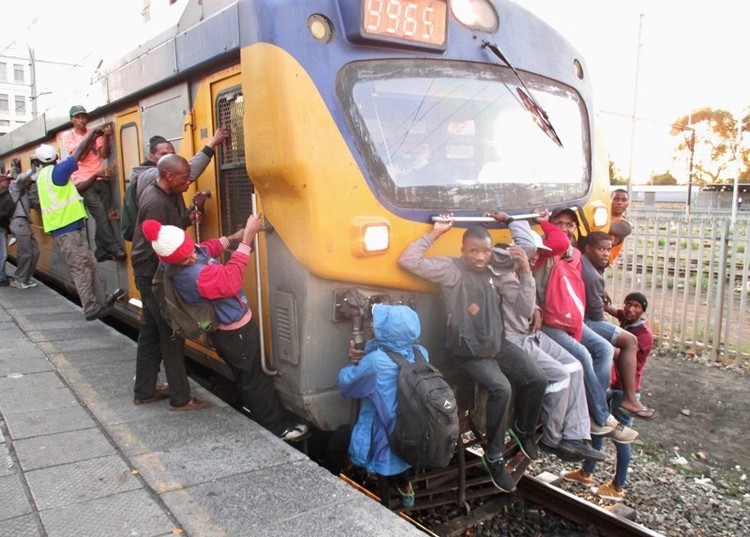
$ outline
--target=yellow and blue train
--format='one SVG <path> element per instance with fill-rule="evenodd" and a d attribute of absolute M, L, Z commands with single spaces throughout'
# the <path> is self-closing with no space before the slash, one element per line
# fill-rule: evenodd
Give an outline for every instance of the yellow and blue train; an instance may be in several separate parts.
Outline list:
<path fill-rule="evenodd" d="M 206 0 L 189 4 L 179 25 L 112 66 L 87 92 L 0 138 L 0 160 L 7 171 L 13 158 L 20 157 L 26 167 L 34 150 L 42 141 L 60 148 L 61 133 L 70 126 L 67 111 L 70 104 L 85 104 L 92 126 L 113 123 L 115 138 L 110 161 L 120 171 L 112 185 L 115 197 L 121 200 L 131 168 L 145 158 L 147 140 L 158 133 L 173 142 L 179 154 L 191 158 L 221 125 L 232 133 L 186 196 L 198 189 L 211 192 L 203 222 L 194 232 L 202 239 L 236 231 L 252 211 L 263 211 L 268 228 L 259 238 L 255 267 L 247 273 L 246 287 L 262 329 L 266 371 L 274 376 L 285 405 L 321 429 L 329 431 L 350 420 L 350 406 L 336 392 L 337 371 L 347 363 L 347 341 L 366 337 L 368 307 L 375 301 L 397 301 L 414 306 L 423 323 L 423 342 L 438 359 L 442 345 L 439 298 L 432 286 L 398 268 L 397 260 L 406 245 L 431 228 L 432 216 L 449 212 L 469 220 L 496 208 L 515 215 L 539 208 L 578 207 L 585 227 L 599 230 L 609 223 L 608 163 L 596 155 L 593 99 L 584 61 L 560 34 L 511 0 Z M 118 315 L 135 324 L 141 307 L 128 260 L 101 263 L 109 286 L 129 289 L 129 301 L 119 304 Z M 33 230 L 43 250 L 37 272 L 74 290 L 65 264 L 34 214 Z M 458 255 L 462 230 L 459 225 L 433 248 L 436 253 Z M 223 366 L 212 350 L 199 341 L 189 343 L 194 357 L 223 371 Z M 497 240 L 508 240 L 505 229 L 491 231 Z"/>

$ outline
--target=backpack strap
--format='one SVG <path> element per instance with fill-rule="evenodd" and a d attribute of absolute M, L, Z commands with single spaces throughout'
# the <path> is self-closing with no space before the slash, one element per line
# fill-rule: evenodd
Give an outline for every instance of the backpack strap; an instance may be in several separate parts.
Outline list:
<path fill-rule="evenodd" d="M 384 350 L 384 351 L 399 367 L 400 368 L 405 366 L 408 365 L 408 361 L 403 358 L 402 356 L 397 353 L 393 351 L 388 350 Z"/>

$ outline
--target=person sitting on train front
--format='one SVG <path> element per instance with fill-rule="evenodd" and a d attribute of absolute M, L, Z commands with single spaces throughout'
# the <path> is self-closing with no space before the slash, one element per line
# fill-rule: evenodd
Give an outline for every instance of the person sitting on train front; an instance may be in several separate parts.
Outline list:
<path fill-rule="evenodd" d="M 535 248 L 529 248 L 529 254 L 514 237 L 515 244 L 506 247 L 515 264 L 515 271 L 501 274 L 499 287 L 503 297 L 501 305 L 507 339 L 529 353 L 544 372 L 549 380 L 542 408 L 543 435 L 541 441 L 542 448 L 553 453 L 563 460 L 585 460 L 603 461 L 606 457 L 602 452 L 592 447 L 590 441 L 590 426 L 583 380 L 582 366 L 577 360 L 540 330 L 541 320 L 540 310 L 536 306 L 536 288 L 531 268 L 538 256 L 537 250 L 551 250 L 542 241 L 541 237 L 531 230 L 536 242 Z M 528 223 L 524 221 L 518 225 L 528 227 Z"/>
<path fill-rule="evenodd" d="M 653 345 L 653 333 L 646 323 L 645 314 L 648 304 L 646 296 L 639 292 L 632 292 L 625 297 L 623 307 L 619 309 L 611 305 L 606 306 L 607 312 L 616 317 L 620 323 L 620 327 L 635 335 L 638 341 L 638 349 L 636 379 L 636 395 L 640 397 L 641 382 L 645 366 Z M 622 501 L 625 496 L 624 487 L 626 483 L 631 456 L 631 448 L 629 444 L 616 443 L 616 456 L 615 473 L 611 481 L 597 487 L 596 492 L 601 498 L 616 501 Z M 630 426 L 633 420 L 631 416 L 621 410 L 620 403 L 624 395 L 623 386 L 618 372 L 615 367 L 612 372 L 610 407 L 613 414 L 620 423 L 625 426 Z M 586 461 L 580 469 L 565 472 L 561 475 L 565 480 L 590 486 L 594 484 L 593 474 L 595 470 L 595 463 Z M 601 448 L 602 438 L 595 438 L 593 443 L 594 447 Z"/>
<path fill-rule="evenodd" d="M 187 303 L 210 302 L 214 308 L 220 323 L 215 331 L 210 332 L 210 340 L 232 372 L 245 409 L 255 421 L 285 441 L 296 440 L 308 432 L 307 425 L 295 422 L 283 408 L 271 378 L 262 371 L 261 364 L 259 330 L 242 287 L 245 271 L 248 266 L 255 236 L 262 226 L 263 215 L 250 215 L 244 228 L 230 236 L 206 241 L 197 246 L 189 235 L 179 227 L 161 224 L 155 220 L 145 220 L 141 225 L 144 237 L 149 241 L 161 263 L 185 267 L 172 276 L 175 289 Z M 215 260 L 230 244 L 239 243 L 226 265 Z"/>
<path fill-rule="evenodd" d="M 389 431 L 395 426 L 397 403 L 397 386 L 399 367 L 383 350 L 396 352 L 410 362 L 415 360 L 413 348 L 421 334 L 421 326 L 417 314 L 409 306 L 377 304 L 372 309 L 374 338 L 366 342 L 365 352 L 356 352 L 351 341 L 349 356 L 350 363 L 338 373 L 338 387 L 344 397 L 361 399 L 361 406 L 357 422 L 353 429 L 349 447 L 349 453 L 354 464 L 380 476 L 394 476 L 402 507 L 413 507 L 415 495 L 408 475 L 409 465 L 391 450 L 388 440 Z M 417 345 L 425 360 L 429 360 L 426 348 Z"/>
<path fill-rule="evenodd" d="M 548 379 L 529 354 L 506 339 L 504 332 L 497 275 L 514 270 L 514 260 L 507 251 L 493 248 L 489 231 L 481 226 L 470 227 L 463 234 L 460 259 L 446 256 L 426 257 L 426 253 L 435 241 L 451 229 L 454 221 L 449 214 L 434 223 L 432 230 L 408 246 L 399 259 L 400 267 L 441 286 L 447 318 L 446 345 L 450 361 L 489 393 L 486 405 L 487 440 L 483 464 L 496 488 L 504 492 L 512 492 L 516 484 L 505 467 L 503 456 L 506 429 L 525 455 L 533 461 L 539 457 L 533 435 L 537 427 Z M 520 241 L 525 230 L 513 228 L 520 224 L 504 218 Z M 514 400 L 515 420 L 508 430 L 507 418 L 512 399 Z M 526 232 L 525 243 L 533 245 L 533 238 Z"/>
<path fill-rule="evenodd" d="M 575 239 L 577 220 L 575 213 L 569 209 L 555 211 L 548 219 L 541 217 L 536 219 L 544 234 L 543 242 L 551 251 L 540 251 L 533 269 L 537 292 L 537 304 L 543 309 L 541 330 L 580 362 L 583 368 L 584 385 L 590 418 L 591 435 L 610 436 L 615 442 L 628 443 L 638 438 L 638 433 L 630 428 L 622 426 L 609 411 L 606 398 L 614 351 L 612 345 L 597 334 L 583 322 L 586 296 L 584 284 L 581 275 L 581 254 L 572 244 Z"/>
<path fill-rule="evenodd" d="M 605 306 L 609 300 L 605 290 L 604 270 L 608 265 L 612 242 L 605 232 L 592 231 L 587 237 L 582 258 L 582 276 L 586 290 L 586 299 L 585 322 L 589 327 L 619 350 L 615 365 L 619 372 L 623 387 L 623 395 L 620 407 L 623 412 L 637 418 L 648 420 L 653 418 L 656 413 L 655 409 L 646 407 L 637 399 L 635 386 L 636 380 L 638 341 L 633 334 L 607 321 L 604 317 Z"/>

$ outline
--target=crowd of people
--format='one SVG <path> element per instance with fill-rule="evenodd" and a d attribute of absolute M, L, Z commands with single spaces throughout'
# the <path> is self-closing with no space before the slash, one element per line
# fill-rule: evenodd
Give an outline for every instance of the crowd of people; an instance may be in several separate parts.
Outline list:
<path fill-rule="evenodd" d="M 614 307 L 605 287 L 604 270 L 614 261 L 631 229 L 623 214 L 627 206 L 627 192 L 613 192 L 611 233 L 593 231 L 580 238 L 574 210 L 540 211 L 532 222 L 516 219 L 501 211 L 489 215 L 511 231 L 512 244 L 494 244 L 486 227 L 474 226 L 464 230 L 460 256 L 427 256 L 433 245 L 455 226 L 452 214 L 441 215 L 429 232 L 413 241 L 399 257 L 401 268 L 440 287 L 444 303 L 447 360 L 486 391 L 486 434 L 482 464 L 495 487 L 504 493 L 515 490 L 515 482 L 505 467 L 504 452 L 506 433 L 530 460 L 539 458 L 538 448 L 581 466 L 564 474 L 563 479 L 593 486 L 595 465 L 607 458 L 602 450 L 605 437 L 615 442 L 617 455 L 615 476 L 596 490 L 603 499 L 623 500 L 630 457 L 630 445 L 638 436 L 632 419 L 652 419 L 657 412 L 640 402 L 641 379 L 654 337 L 645 321 L 647 298 L 637 290 L 626 296 L 622 308 Z M 201 220 L 206 195 L 197 192 L 188 208 L 182 196 L 210 162 L 215 150 L 230 134 L 220 127 L 208 144 L 189 161 L 175 154 L 173 145 L 161 135 L 150 138 L 148 158 L 131 174 L 134 222 L 130 260 L 142 303 L 133 403 L 140 406 L 168 398 L 172 412 L 208 409 L 212 403 L 192 396 L 184 362 L 185 339 L 172 328 L 151 285 L 159 263 L 176 268 L 171 277 L 177 292 L 190 304 L 211 304 L 219 323 L 208 337 L 232 372 L 245 410 L 252 418 L 285 441 L 302 438 L 309 428 L 284 410 L 270 378 L 261 369 L 259 331 L 242 286 L 256 236 L 263 226 L 262 214 L 249 217 L 244 228 L 231 235 L 196 244 L 184 230 Z M 87 321 L 109 316 L 123 290 L 108 293 L 98 262 L 125 259 L 125 252 L 111 223 L 118 218 L 110 200 L 109 126 L 88 129 L 86 109 L 77 105 L 69 109 L 73 128 L 61 137 L 69 156 L 61 161 L 52 145 L 38 146 L 32 167 L 23 173 L 18 162 L 9 175 L 0 175 L 0 193 L 9 192 L 14 207 L 8 222 L 0 222 L 0 285 L 29 290 L 37 285 L 32 276 L 40 253 L 30 226 L 31 209 L 39 209 L 44 227 L 69 267 Z M 408 465 L 388 447 L 396 418 L 396 385 L 399 367 L 384 351 L 395 352 L 411 363 L 421 330 L 418 314 L 405 305 L 382 305 L 372 310 L 374 337 L 361 351 L 350 345 L 349 363 L 338 375 L 342 395 L 363 400 L 348 450 L 354 463 L 377 475 L 393 477 L 403 506 L 415 503 Z M 17 243 L 16 270 L 12 278 L 4 272 L 9 233 Z M 88 215 L 95 221 L 95 252 L 90 250 L 85 232 Z M 225 264 L 214 259 L 232 246 L 234 250 Z M 607 321 L 605 313 L 617 319 L 618 325 Z M 532 230 L 531 224 L 540 226 L 541 235 Z M 537 444 L 536 433 L 540 424 L 542 432 Z M 159 379 L 162 366 L 167 382 Z"/>

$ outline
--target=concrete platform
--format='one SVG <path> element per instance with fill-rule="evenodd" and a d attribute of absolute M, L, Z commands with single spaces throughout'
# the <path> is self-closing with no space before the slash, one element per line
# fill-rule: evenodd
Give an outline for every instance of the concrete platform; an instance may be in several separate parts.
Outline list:
<path fill-rule="evenodd" d="M 193 393 L 216 404 L 213 409 L 184 413 L 169 413 L 166 400 L 138 407 L 131 403 L 136 343 L 100 321 L 86 322 L 80 308 L 41 284 L 35 289 L 0 288 L 0 536 L 96 537 L 185 535 L 192 536 L 394 536 L 425 535 L 407 522 L 355 490 L 282 441 L 194 383 Z"/>

